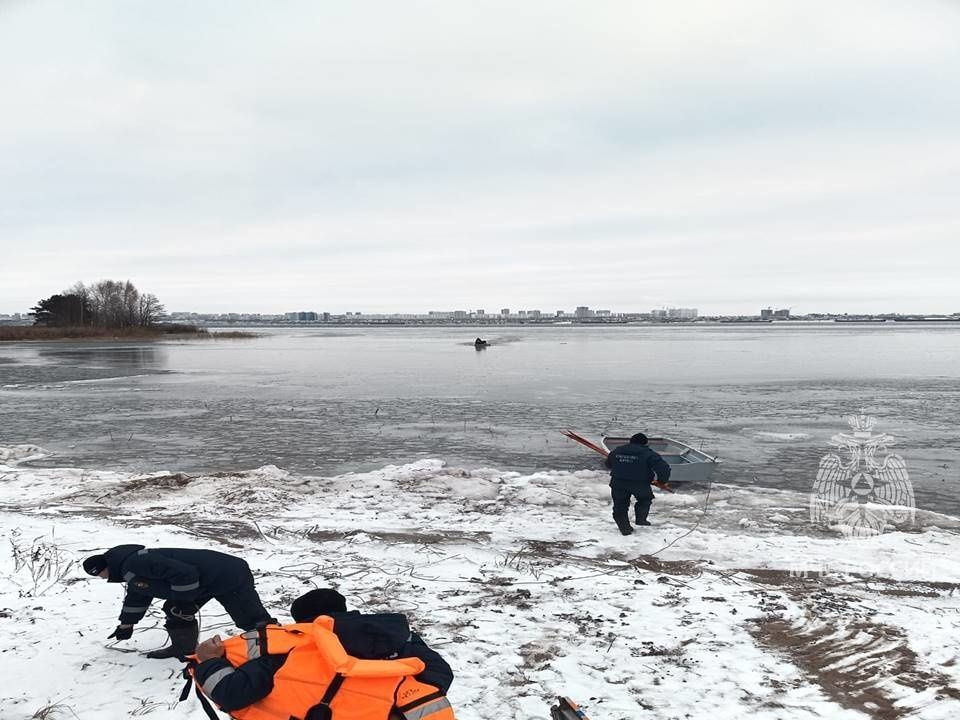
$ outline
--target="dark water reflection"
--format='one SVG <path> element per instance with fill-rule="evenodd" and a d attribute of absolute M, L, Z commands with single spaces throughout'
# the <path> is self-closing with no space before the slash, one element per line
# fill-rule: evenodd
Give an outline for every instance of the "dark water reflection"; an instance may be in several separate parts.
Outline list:
<path fill-rule="evenodd" d="M 62 349 L 40 349 L 37 354 L 39 358 L 76 368 L 89 367 L 132 368 L 146 371 L 154 369 L 166 363 L 167 351 L 163 346 L 153 345 L 127 346 L 111 346 L 89 345 Z"/>
<path fill-rule="evenodd" d="M 145 374 L 157 374 L 166 372 L 167 352 L 165 346 L 152 344 L 134 344 L 57 342 L 53 343 L 12 343 L 4 347 L 6 354 L 0 361 L 0 386 L 37 386 L 97 380 L 109 380 Z"/>

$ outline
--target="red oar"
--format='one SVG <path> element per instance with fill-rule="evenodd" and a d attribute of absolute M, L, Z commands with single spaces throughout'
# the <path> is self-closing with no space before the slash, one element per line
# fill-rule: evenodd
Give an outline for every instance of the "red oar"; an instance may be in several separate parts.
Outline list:
<path fill-rule="evenodd" d="M 589 440 L 570 430 L 562 430 L 562 434 L 571 439 L 606 457 L 609 455 L 609 451 L 597 445 Z M 657 480 L 653 480 L 651 484 L 670 493 L 675 493 L 667 484 Z"/>
<path fill-rule="evenodd" d="M 585 438 L 577 434 L 570 430 L 563 430 L 562 433 L 567 437 L 577 442 L 606 457 L 609 455 L 609 452 Z"/>

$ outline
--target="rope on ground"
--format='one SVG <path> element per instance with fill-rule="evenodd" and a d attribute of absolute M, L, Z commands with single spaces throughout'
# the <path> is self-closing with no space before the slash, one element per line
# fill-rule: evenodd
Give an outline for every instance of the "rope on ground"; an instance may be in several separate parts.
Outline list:
<path fill-rule="evenodd" d="M 703 512 L 694 525 L 690 529 L 683 533 L 666 545 L 654 552 L 648 555 L 655 556 L 676 544 L 678 542 L 691 534 L 697 530 L 706 516 L 708 510 L 713 481 L 712 479 L 708 481 L 708 485 L 704 503 Z"/>

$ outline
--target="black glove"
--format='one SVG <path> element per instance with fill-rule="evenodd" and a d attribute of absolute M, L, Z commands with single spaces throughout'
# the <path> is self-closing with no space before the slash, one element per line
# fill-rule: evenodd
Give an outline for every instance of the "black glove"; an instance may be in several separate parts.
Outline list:
<path fill-rule="evenodd" d="M 126 627 L 122 625 L 118 625 L 112 634 L 108 636 L 108 639 L 114 638 L 119 641 L 123 640 L 127 640 L 132 637 L 133 627 L 131 626 Z"/>
<path fill-rule="evenodd" d="M 195 614 L 199 607 L 194 603 L 187 602 L 175 606 L 171 606 L 169 610 L 170 614 L 181 619 L 191 621 L 195 619 Z"/>

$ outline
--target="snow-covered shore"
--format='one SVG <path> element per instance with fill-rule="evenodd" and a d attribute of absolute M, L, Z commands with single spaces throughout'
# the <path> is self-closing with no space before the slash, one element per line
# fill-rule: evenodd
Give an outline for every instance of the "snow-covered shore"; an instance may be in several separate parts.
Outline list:
<path fill-rule="evenodd" d="M 77 562 L 89 553 L 127 541 L 153 546 L 205 546 L 241 555 L 253 566 L 264 603 L 285 621 L 290 600 L 312 586 L 335 585 L 356 609 L 404 611 L 430 643 L 447 656 L 458 675 L 450 695 L 459 718 L 549 718 L 548 701 L 558 694 L 570 695 L 595 720 L 645 718 L 952 718 L 960 715 L 960 560 L 960 525 L 955 518 L 919 511 L 915 532 L 894 532 L 873 538 L 843 539 L 809 527 L 805 494 L 715 485 L 706 511 L 704 492 L 659 496 L 651 516 L 654 526 L 624 539 L 611 522 L 606 477 L 602 472 L 546 472 L 524 475 L 488 469 L 460 469 L 429 460 L 336 477 L 301 477 L 270 466 L 242 472 L 195 476 L 164 472 L 141 475 L 62 468 L 30 468 L 26 461 L 43 453 L 38 447 L 0 448 L 0 527 L 8 543 L 0 558 L 0 702 L 4 718 L 75 718 L 96 720 L 145 715 L 157 719 L 204 716 L 193 698 L 178 707 L 179 664 L 142 657 L 165 640 L 158 602 L 128 643 L 108 642 L 120 606 L 121 589 L 82 575 Z M 233 631 L 223 610 L 213 602 L 202 610 L 203 635 Z"/>

